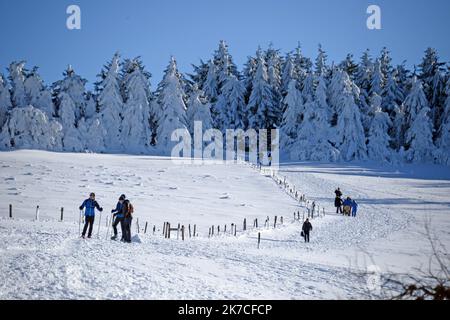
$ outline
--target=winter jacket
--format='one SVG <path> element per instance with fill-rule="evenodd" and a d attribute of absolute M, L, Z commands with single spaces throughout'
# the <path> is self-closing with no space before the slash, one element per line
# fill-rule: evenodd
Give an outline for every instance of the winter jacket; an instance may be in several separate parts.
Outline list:
<path fill-rule="evenodd" d="M 124 218 L 125 216 L 123 210 L 123 203 L 121 203 L 120 200 L 117 204 L 115 209 L 111 211 L 113 212 L 111 213 L 115 213 L 116 218 Z"/>
<path fill-rule="evenodd" d="M 340 197 L 338 198 L 342 197 L 342 192 L 339 190 L 335 190 L 336 197 Z"/>
<path fill-rule="evenodd" d="M 305 221 L 302 227 L 302 229 L 305 233 L 309 233 L 313 228 L 310 222 L 309 221 L 307 222 Z"/>
<path fill-rule="evenodd" d="M 339 207 L 342 206 L 342 199 L 340 197 L 336 197 L 335 200 L 335 207 Z"/>
<path fill-rule="evenodd" d="M 125 200 L 123 204 L 122 211 L 122 213 L 125 219 L 132 219 L 132 215 L 129 212 L 129 206 L 131 205 L 129 200 Z"/>
<path fill-rule="evenodd" d="M 87 217 L 91 217 L 95 216 L 95 208 L 96 208 L 101 212 L 103 211 L 103 207 L 102 209 L 97 202 L 97 201 L 89 199 L 86 199 L 80 207 L 80 210 L 82 210 L 85 208 L 86 208 L 85 212 L 85 216 Z"/>
<path fill-rule="evenodd" d="M 355 213 L 357 211 L 358 207 L 358 205 L 354 199 L 352 202 L 352 209 Z"/>
<path fill-rule="evenodd" d="M 343 203 L 344 206 L 348 206 L 352 207 L 352 200 L 350 200 L 346 199 Z"/>

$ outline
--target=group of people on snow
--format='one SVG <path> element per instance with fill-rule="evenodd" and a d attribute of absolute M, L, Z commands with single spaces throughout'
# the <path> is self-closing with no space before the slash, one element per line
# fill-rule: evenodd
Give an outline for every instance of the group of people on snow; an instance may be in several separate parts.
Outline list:
<path fill-rule="evenodd" d="M 356 217 L 358 206 L 357 202 L 349 197 L 348 197 L 344 200 L 342 200 L 342 195 L 343 195 L 339 187 L 335 190 L 335 196 L 336 194 L 335 200 L 336 214 L 340 213 L 344 215 L 349 216 Z"/>
<path fill-rule="evenodd" d="M 114 233 L 110 240 L 116 240 L 118 235 L 117 227 L 120 223 L 122 236 L 121 241 L 131 243 L 131 227 L 134 210 L 133 206 L 123 193 L 119 198 L 119 199 L 115 209 L 111 210 L 112 218 L 112 226 Z M 95 193 L 91 193 L 88 199 L 84 200 L 81 206 L 79 207 L 80 211 L 84 210 L 85 222 L 81 237 L 85 238 L 87 232 L 87 237 L 91 239 L 95 215 L 95 209 L 101 212 L 104 210 L 95 199 Z"/>

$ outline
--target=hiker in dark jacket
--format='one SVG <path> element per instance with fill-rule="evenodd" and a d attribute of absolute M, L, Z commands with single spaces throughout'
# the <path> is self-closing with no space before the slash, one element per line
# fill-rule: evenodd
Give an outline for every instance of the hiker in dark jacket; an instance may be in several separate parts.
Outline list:
<path fill-rule="evenodd" d="M 342 197 L 342 193 L 339 187 L 335 190 L 335 193 L 336 197 L 342 198 L 340 197 Z"/>
<path fill-rule="evenodd" d="M 124 215 L 124 222 L 123 220 L 124 228 L 124 237 L 123 241 L 129 243 L 131 243 L 131 234 L 132 214 L 134 209 L 129 200 L 124 200 L 122 211 Z"/>
<path fill-rule="evenodd" d="M 124 228 L 124 220 L 125 214 L 122 212 L 123 208 L 124 201 L 126 200 L 126 197 L 123 193 L 120 197 L 115 209 L 111 210 L 111 212 L 113 215 L 114 221 L 112 225 L 114 233 L 114 234 L 111 238 L 112 240 L 116 240 L 118 232 L 117 231 L 117 226 L 120 222 L 121 230 L 121 235 L 122 233 L 121 239 L 123 242 L 125 233 Z"/>
<path fill-rule="evenodd" d="M 95 199 L 95 193 L 91 193 L 89 199 L 86 199 L 78 209 L 82 210 L 86 207 L 85 214 L 85 223 L 82 234 L 82 238 L 85 238 L 85 236 L 88 226 L 89 226 L 88 238 L 91 238 L 95 216 L 95 209 L 98 209 L 101 213 L 103 210 Z"/>
<path fill-rule="evenodd" d="M 343 202 L 341 198 L 340 197 L 336 197 L 335 200 L 336 214 L 338 213 L 342 213 L 342 206 Z"/>
<path fill-rule="evenodd" d="M 302 229 L 305 240 L 305 242 L 308 242 L 309 244 L 310 236 L 310 230 L 311 232 L 313 228 L 308 218 L 307 218 L 305 222 L 303 224 Z"/>

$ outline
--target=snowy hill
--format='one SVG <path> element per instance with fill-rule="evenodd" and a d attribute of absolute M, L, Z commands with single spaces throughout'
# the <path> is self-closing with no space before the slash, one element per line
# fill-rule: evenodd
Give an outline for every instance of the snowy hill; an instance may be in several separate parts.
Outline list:
<path fill-rule="evenodd" d="M 306 244 L 300 236 L 301 224 L 293 221 L 293 212 L 299 210 L 302 214 L 305 209 L 270 178 L 244 164 L 228 165 L 180 165 L 167 158 L 138 156 L 54 153 L 39 151 L 0 152 L 0 198 L 3 205 L 0 222 L 0 298 L 83 299 L 208 299 L 212 298 L 277 299 L 369 298 L 365 277 L 359 277 L 357 272 L 370 264 L 377 264 L 383 272 L 412 272 L 414 267 L 427 264 L 430 253 L 429 245 L 422 235 L 424 216 L 431 216 L 433 228 L 444 244 L 450 246 L 450 205 L 447 198 L 450 188 L 450 170 L 446 167 L 409 165 L 396 168 L 362 164 L 340 166 L 333 164 L 292 163 L 283 166 L 278 174 L 326 210 L 327 216 L 313 219 L 312 243 Z M 126 244 L 106 240 L 106 218 L 121 193 L 125 193 L 136 209 L 132 228 L 133 244 Z M 97 214 L 93 240 L 81 240 L 78 231 L 78 207 L 91 191 L 96 192 L 97 199 L 105 209 L 99 230 Z M 360 203 L 359 215 L 355 219 L 333 215 L 333 191 L 337 186 Z M 163 239 L 162 226 L 165 221 L 186 226 L 196 224 L 199 237 L 182 239 Z M 274 216 L 283 217 L 285 222 L 275 229 L 262 227 L 268 215 L 272 226 Z M 208 230 L 212 225 L 221 227 L 221 235 L 208 238 Z M 237 225 L 237 238 L 230 234 L 231 222 Z M 34 221 L 36 205 L 40 205 L 40 221 Z M 13 204 L 13 220 L 7 217 L 9 204 Z M 257 217 L 260 229 L 254 231 L 251 224 Z M 59 222 L 61 206 L 65 209 L 64 222 Z M 261 248 L 257 249 L 257 231 L 262 237 Z M 243 232 L 241 227 L 245 217 L 249 231 Z M 143 235 L 144 222 L 149 222 L 149 230 Z M 141 231 L 136 236 L 138 218 Z M 227 235 L 222 233 L 227 224 Z M 369 263 L 369 255 L 375 260 Z"/>

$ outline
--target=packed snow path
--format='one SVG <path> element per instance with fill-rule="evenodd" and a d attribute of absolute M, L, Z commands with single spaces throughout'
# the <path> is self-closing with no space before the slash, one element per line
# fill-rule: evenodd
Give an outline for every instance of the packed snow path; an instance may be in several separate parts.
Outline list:
<path fill-rule="evenodd" d="M 292 221 L 292 212 L 302 208 L 270 179 L 243 165 L 178 165 L 165 158 L 80 154 L 61 154 L 33 151 L 0 153 L 1 200 L 4 206 L 0 227 L 0 271 L 1 277 L 0 298 L 86 299 L 105 298 L 145 299 L 260 298 L 289 299 L 318 298 L 365 298 L 368 292 L 365 281 L 352 272 L 364 268 L 366 262 L 360 260 L 363 252 L 372 255 L 383 271 L 403 271 L 420 263 L 426 263 L 429 252 L 426 242 L 418 236 L 424 206 L 432 217 L 444 242 L 449 244 L 449 205 L 447 196 L 450 189 L 449 171 L 439 166 L 439 175 L 433 177 L 431 173 L 436 167 L 404 167 L 402 172 L 386 168 L 366 168 L 364 164 L 349 166 L 303 164 L 283 166 L 279 174 L 285 176 L 310 198 L 317 201 L 331 213 L 333 209 L 333 191 L 337 186 L 360 202 L 359 216 L 355 219 L 332 215 L 314 220 L 310 244 L 305 244 L 300 236 L 301 223 Z M 131 245 L 106 240 L 105 213 L 100 230 L 100 239 L 84 240 L 78 238 L 77 208 L 90 191 L 95 191 L 98 199 L 108 213 L 124 191 L 136 207 L 136 216 L 142 223 L 148 220 L 151 228 L 156 225 L 156 233 L 140 234 Z M 284 225 L 276 229 L 262 230 L 261 250 L 256 249 L 257 230 L 239 234 L 237 238 L 227 235 L 208 239 L 208 227 L 236 223 L 240 231 L 245 217 L 249 227 L 254 218 L 258 218 L 260 227 L 267 215 L 272 219 L 275 215 L 284 216 Z M 164 221 L 197 225 L 201 237 L 184 241 L 162 239 L 161 228 Z M 8 203 L 13 203 L 14 220 L 6 219 Z M 41 222 L 33 222 L 37 204 L 41 206 Z M 60 207 L 65 207 L 65 222 L 58 222 Z"/>

